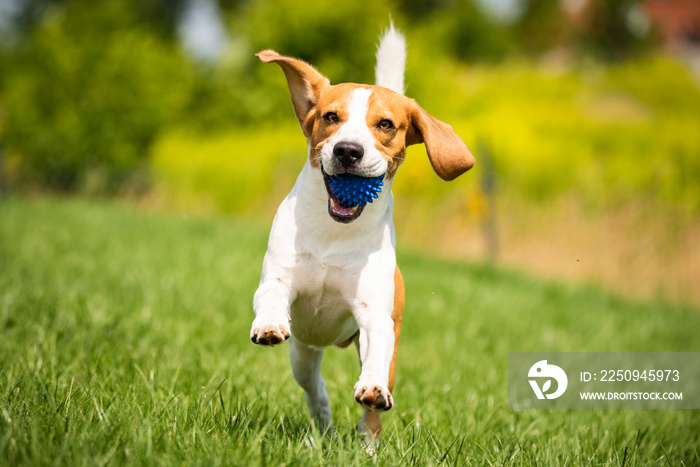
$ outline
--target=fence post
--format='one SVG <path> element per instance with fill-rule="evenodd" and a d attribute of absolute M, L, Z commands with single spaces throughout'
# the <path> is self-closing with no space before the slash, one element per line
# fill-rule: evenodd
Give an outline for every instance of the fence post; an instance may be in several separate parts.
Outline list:
<path fill-rule="evenodd" d="M 498 239 L 498 233 L 496 215 L 496 199 L 497 183 L 492 152 L 490 144 L 484 139 L 480 139 L 478 145 L 478 152 L 480 161 L 480 165 L 483 175 L 481 181 L 481 189 L 486 201 L 485 217 L 482 226 L 482 232 L 484 241 L 485 255 L 486 259 L 493 262 L 497 259 L 499 246 Z"/>
<path fill-rule="evenodd" d="M 0 141 L 0 199 L 6 199 L 9 194 L 9 184 L 7 175 L 6 171 L 5 154 L 5 148 L 4 143 Z"/>

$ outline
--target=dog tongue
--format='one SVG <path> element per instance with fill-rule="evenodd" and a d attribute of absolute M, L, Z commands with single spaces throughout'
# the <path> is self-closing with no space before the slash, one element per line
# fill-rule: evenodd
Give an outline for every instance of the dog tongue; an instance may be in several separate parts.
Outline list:
<path fill-rule="evenodd" d="M 360 205 L 352 206 L 348 207 L 343 205 L 337 200 L 332 196 L 330 200 L 331 204 L 331 209 L 334 214 L 341 216 L 352 216 L 360 209 Z"/>

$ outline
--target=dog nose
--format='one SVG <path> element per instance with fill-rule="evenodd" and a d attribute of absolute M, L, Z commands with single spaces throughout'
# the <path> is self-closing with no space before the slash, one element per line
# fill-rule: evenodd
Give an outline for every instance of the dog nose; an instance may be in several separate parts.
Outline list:
<path fill-rule="evenodd" d="M 338 142 L 333 149 L 333 154 L 341 163 L 346 168 L 362 159 L 364 153 L 364 149 L 360 144 L 352 142 Z"/>

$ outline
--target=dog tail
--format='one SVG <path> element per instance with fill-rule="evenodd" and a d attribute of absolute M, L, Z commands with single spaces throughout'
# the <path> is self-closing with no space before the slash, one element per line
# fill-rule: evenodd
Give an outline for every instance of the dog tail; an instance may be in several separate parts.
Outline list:
<path fill-rule="evenodd" d="M 392 90 L 400 94 L 404 94 L 404 76 L 406 57 L 406 44 L 404 36 L 399 31 L 395 29 L 392 23 L 382 36 L 380 42 L 376 55 L 377 61 L 375 71 L 375 84 Z"/>

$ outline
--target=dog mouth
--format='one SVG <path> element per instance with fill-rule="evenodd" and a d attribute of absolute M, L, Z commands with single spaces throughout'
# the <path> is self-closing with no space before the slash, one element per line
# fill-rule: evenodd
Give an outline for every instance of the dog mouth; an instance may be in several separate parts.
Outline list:
<path fill-rule="evenodd" d="M 358 218 L 364 210 L 364 206 L 358 204 L 354 206 L 342 203 L 332 189 L 330 176 L 322 169 L 323 176 L 328 196 L 328 212 L 332 219 L 338 222 L 345 223 L 349 223 Z"/>
<path fill-rule="evenodd" d="M 332 175 L 328 175 L 322 167 L 323 178 L 328 195 L 328 211 L 331 218 L 338 222 L 345 223 L 351 222 L 359 217 L 362 213 L 367 203 L 372 203 L 377 198 L 383 184 L 384 175 L 377 177 L 361 177 L 347 173 Z"/>

